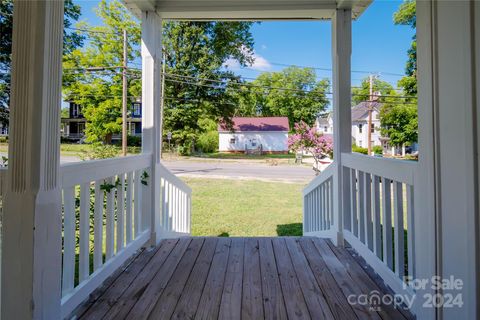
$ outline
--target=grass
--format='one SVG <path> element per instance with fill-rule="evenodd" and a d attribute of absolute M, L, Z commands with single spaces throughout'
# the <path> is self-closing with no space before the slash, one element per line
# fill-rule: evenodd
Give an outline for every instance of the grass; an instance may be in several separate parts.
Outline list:
<path fill-rule="evenodd" d="M 91 151 L 92 146 L 88 144 L 66 143 L 61 143 L 60 148 L 61 155 L 66 156 L 78 156 L 85 152 Z M 128 147 L 126 151 L 130 154 L 136 154 L 140 153 L 141 149 L 140 147 Z M 8 152 L 8 143 L 0 143 L 0 152 Z M 121 146 L 115 146 L 119 154 L 121 151 Z"/>
<path fill-rule="evenodd" d="M 300 236 L 302 232 L 302 184 L 289 184 L 242 180 L 231 180 L 183 178 L 192 189 L 192 236 Z"/>

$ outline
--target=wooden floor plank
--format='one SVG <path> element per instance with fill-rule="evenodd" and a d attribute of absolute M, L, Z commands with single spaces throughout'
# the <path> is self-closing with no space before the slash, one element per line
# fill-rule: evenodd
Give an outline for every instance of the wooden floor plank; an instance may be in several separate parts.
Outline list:
<path fill-rule="evenodd" d="M 358 285 L 357 282 L 352 279 L 346 268 L 338 259 L 332 251 L 324 239 L 313 238 L 313 243 L 326 263 L 331 273 L 346 297 L 348 297 L 352 295 L 358 297 L 363 294 L 368 293 L 365 288 Z M 379 315 L 375 311 L 369 310 L 369 307 L 361 304 L 353 304 L 352 307 L 359 319 L 381 319 Z"/>
<path fill-rule="evenodd" d="M 277 268 L 278 269 L 280 282 L 285 299 L 284 298 L 287 314 L 289 319 L 310 319 L 310 315 L 294 269 L 286 246 L 285 239 L 281 238 L 272 239 L 272 241 Z"/>
<path fill-rule="evenodd" d="M 242 291 L 243 276 L 244 254 L 245 238 L 232 238 L 227 268 L 219 313 L 219 319 L 224 319 L 237 320 L 241 319 Z"/>
<path fill-rule="evenodd" d="M 242 319 L 263 319 L 264 313 L 262 299 L 262 288 L 260 270 L 259 245 L 256 238 L 247 238 L 245 242 L 244 257 L 243 279 L 242 302 Z M 264 239 L 260 239 L 260 241 L 264 241 Z"/>
<path fill-rule="evenodd" d="M 218 316 L 220 303 L 221 301 L 226 270 L 228 261 L 230 244 L 231 244 L 231 239 L 227 238 L 219 238 L 208 276 L 200 300 L 199 307 L 195 315 L 195 319 L 216 319 Z"/>
<path fill-rule="evenodd" d="M 265 314 L 264 319 L 288 319 L 285 307 L 285 303 L 279 278 L 271 239 L 260 239 L 259 242 L 260 268 L 261 272 L 263 305 Z"/>
<path fill-rule="evenodd" d="M 287 248 L 290 254 L 293 265 L 308 308 L 311 316 L 314 319 L 333 319 L 333 316 L 329 306 L 324 296 L 324 292 L 320 289 L 304 255 L 298 243 L 298 238 L 286 238 L 286 242 Z"/>
<path fill-rule="evenodd" d="M 154 256 L 148 263 L 140 274 L 135 279 L 129 287 L 116 302 L 105 316 L 104 319 L 113 320 L 120 319 L 124 319 L 152 279 L 155 275 L 157 270 L 161 267 L 177 244 L 178 239 L 163 240 L 160 248 Z"/>
<path fill-rule="evenodd" d="M 326 293 L 325 297 L 329 305 L 335 319 L 357 319 L 357 317 L 329 270 L 319 253 L 314 246 L 311 238 L 307 237 L 303 237 L 299 239 L 301 247 L 316 280 L 322 291 Z"/>
<path fill-rule="evenodd" d="M 371 292 L 375 291 L 379 292 L 381 296 L 386 292 L 385 288 L 380 288 L 375 281 L 372 280 L 372 279 L 354 258 L 346 249 L 340 249 L 335 246 L 330 241 L 326 241 L 330 248 L 343 264 L 348 266 L 347 270 L 351 276 L 353 278 L 361 285 L 365 288 L 364 291 L 367 292 Z M 381 305 L 378 311 L 383 320 L 390 319 L 403 319 L 407 318 L 412 319 L 412 315 L 407 312 L 402 312 L 398 309 L 389 304 L 389 305 Z"/>
<path fill-rule="evenodd" d="M 84 319 L 191 319 L 336 319 L 413 319 L 412 315 L 405 310 L 403 315 L 391 306 L 382 306 L 377 312 L 366 306 L 348 303 L 347 296 L 369 294 L 374 290 L 383 294 L 390 291 L 374 277 L 374 272 L 352 252 L 335 246 L 329 241 L 317 238 L 201 238 L 191 237 L 174 240 L 163 240 L 156 249 L 144 251 L 134 256 L 98 288 L 86 303 L 78 308 L 74 314 Z"/>
<path fill-rule="evenodd" d="M 155 306 L 151 312 L 148 319 L 166 319 L 170 318 L 175 309 L 176 305 L 197 258 L 204 242 L 204 238 L 193 238 L 190 244 L 179 263 L 167 285 L 160 296 Z"/>
<path fill-rule="evenodd" d="M 184 288 L 181 296 L 175 308 L 175 310 L 171 318 L 174 319 L 193 319 L 195 315 L 206 281 L 215 251 L 218 240 L 217 238 L 206 238 L 202 249 Z"/>
<path fill-rule="evenodd" d="M 146 287 L 142 294 L 140 296 L 138 300 L 127 315 L 126 319 L 135 320 L 147 319 L 148 316 L 155 305 L 175 270 L 188 247 L 192 239 L 190 238 L 180 238 L 177 244 L 167 259 L 156 273 L 154 277 Z"/>
<path fill-rule="evenodd" d="M 154 256 L 161 246 L 151 248 L 147 248 L 125 269 L 123 271 L 108 288 L 83 315 L 87 319 L 100 319 L 110 310 L 111 306 L 115 305 L 122 295 L 128 288 L 135 279 L 143 270 L 147 264 Z"/>

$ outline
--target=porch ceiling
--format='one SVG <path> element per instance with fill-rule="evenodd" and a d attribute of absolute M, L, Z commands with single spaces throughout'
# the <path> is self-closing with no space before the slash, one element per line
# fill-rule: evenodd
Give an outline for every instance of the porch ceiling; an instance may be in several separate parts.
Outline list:
<path fill-rule="evenodd" d="M 302 0 L 296 1 L 284 0 L 182 0 L 124 0 L 126 7 L 130 10 L 139 18 L 141 11 L 156 11 L 161 18 L 179 20 L 302 20 L 321 19 L 326 20 L 332 18 L 335 9 L 339 8 L 346 9 L 352 9 L 352 18 L 357 19 L 370 4 L 373 0 Z"/>

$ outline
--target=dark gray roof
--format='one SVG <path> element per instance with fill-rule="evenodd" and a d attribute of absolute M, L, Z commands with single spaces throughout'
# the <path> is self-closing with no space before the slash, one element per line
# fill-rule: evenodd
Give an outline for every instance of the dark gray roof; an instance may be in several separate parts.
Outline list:
<path fill-rule="evenodd" d="M 356 121 L 365 119 L 368 115 L 369 106 L 370 102 L 362 102 L 357 105 L 353 107 L 352 108 L 352 112 L 351 117 L 352 115 L 352 121 Z M 383 104 L 376 102 L 372 102 L 372 104 L 373 110 L 379 112 L 380 108 Z"/>

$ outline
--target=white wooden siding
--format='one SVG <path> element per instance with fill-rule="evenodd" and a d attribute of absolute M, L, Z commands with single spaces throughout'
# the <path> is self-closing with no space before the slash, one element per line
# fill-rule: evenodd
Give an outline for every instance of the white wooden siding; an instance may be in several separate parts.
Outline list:
<path fill-rule="evenodd" d="M 264 151 L 288 151 L 287 141 L 288 137 L 288 132 L 285 131 L 281 132 L 261 132 L 259 131 L 255 132 L 237 132 L 236 133 L 224 132 L 219 133 L 219 152 L 236 151 L 244 151 L 246 143 L 250 149 L 252 148 L 249 141 L 256 138 L 257 146 L 262 145 Z M 232 138 L 235 138 L 235 143 L 231 143 Z"/>

